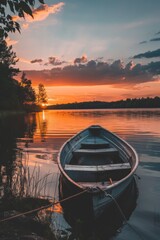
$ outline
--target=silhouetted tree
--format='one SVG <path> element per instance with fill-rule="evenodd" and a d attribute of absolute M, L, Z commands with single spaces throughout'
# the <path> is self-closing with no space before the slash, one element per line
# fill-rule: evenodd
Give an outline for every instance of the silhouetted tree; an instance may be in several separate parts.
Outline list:
<path fill-rule="evenodd" d="M 20 24 L 17 22 L 18 18 L 25 18 L 25 13 L 33 17 L 33 8 L 35 4 L 36 0 L 0 0 L 0 78 L 1 76 L 0 83 L 0 109 L 10 109 L 20 107 L 22 103 L 29 102 L 35 102 L 35 93 L 31 85 L 31 81 L 26 78 L 24 74 L 22 75 L 21 84 L 13 78 L 20 70 L 13 67 L 18 60 L 15 53 L 12 50 L 12 46 L 8 47 L 5 40 L 8 36 L 8 33 L 18 31 L 20 32 Z M 44 4 L 44 0 L 37 0 L 39 3 Z M 17 18 L 13 18 L 13 14 L 17 16 Z"/>
<path fill-rule="evenodd" d="M 99 101 L 81 102 L 80 103 L 74 102 L 76 103 L 59 104 L 46 107 L 49 109 L 103 109 L 124 108 L 160 108 L 160 97 L 157 96 L 153 98 L 146 97 L 148 98 L 130 99 L 123 100 L 112 102 L 103 102 Z"/>
<path fill-rule="evenodd" d="M 10 79 L 14 76 L 19 72 L 19 69 L 13 67 L 17 62 L 18 60 L 16 56 L 16 53 L 12 51 L 12 46 L 9 46 L 8 48 L 6 41 L 4 40 L 0 40 L 0 71 L 1 79 L 4 78 L 10 78 Z"/>
<path fill-rule="evenodd" d="M 32 81 L 27 79 L 25 73 L 22 74 L 21 82 L 19 82 L 13 78 L 19 73 L 19 69 L 14 67 L 18 60 L 15 53 L 12 49 L 12 45 L 8 47 L 6 41 L 4 40 L 0 40 L 0 109 L 13 109 L 22 108 L 24 103 L 34 103 L 36 100 L 36 95 L 34 90 L 32 87 Z"/>
<path fill-rule="evenodd" d="M 18 88 L 19 83 L 14 78 L 18 73 L 19 71 L 20 70 L 14 67 L 14 66 L 18 60 L 15 53 L 12 50 L 12 46 L 8 47 L 6 41 L 4 40 L 0 40 L 0 109 L 5 108 L 11 108 L 15 106 L 18 106 L 18 98 L 17 94 Z"/>
<path fill-rule="evenodd" d="M 37 99 L 38 104 L 43 105 L 41 104 L 46 104 L 47 102 L 47 94 L 45 88 L 43 84 L 39 84 L 38 86 L 38 90 Z"/>
<path fill-rule="evenodd" d="M 23 71 L 20 84 L 20 94 L 19 92 L 20 101 L 23 103 L 34 103 L 36 100 L 36 95 L 35 91 L 32 87 L 32 83 L 31 80 L 27 79 L 26 75 Z"/>

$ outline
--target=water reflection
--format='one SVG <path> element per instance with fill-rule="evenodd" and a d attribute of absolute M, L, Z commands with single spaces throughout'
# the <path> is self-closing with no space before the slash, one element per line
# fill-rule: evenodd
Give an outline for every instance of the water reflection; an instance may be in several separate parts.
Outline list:
<path fill-rule="evenodd" d="M 87 216 L 87 211 L 83 212 L 82 209 L 75 209 L 73 206 L 73 202 L 67 201 L 62 203 L 63 213 L 64 217 L 68 224 L 66 231 L 63 228 L 63 234 L 66 232 L 66 235 L 71 237 L 68 239 L 79 239 L 106 240 L 111 238 L 111 236 L 116 235 L 120 230 L 124 223 L 126 224 L 136 206 L 136 202 L 138 194 L 138 191 L 135 179 L 134 178 L 130 185 L 120 198 L 117 200 L 118 206 L 114 203 L 108 207 L 106 209 L 103 213 L 100 218 L 94 220 L 88 214 Z M 69 225 L 71 228 L 67 231 Z M 60 180 L 60 184 L 62 184 L 61 182 Z M 61 200 L 61 195 L 60 198 Z M 60 230 L 59 233 L 60 235 Z"/>
<path fill-rule="evenodd" d="M 101 125 L 111 131 L 113 131 L 119 134 L 124 134 L 133 135 L 141 133 L 151 133 L 160 136 L 160 128 L 157 128 L 160 118 L 160 110 L 145 110 L 140 109 L 136 110 L 131 109 L 131 110 L 118 109 L 116 110 L 57 110 L 59 111 L 50 110 L 46 111 L 46 115 L 48 123 L 48 129 L 53 132 L 64 133 L 74 133 L 93 124 L 97 124 Z"/>
<path fill-rule="evenodd" d="M 15 174 L 17 175 L 21 170 L 21 164 L 19 161 L 19 156 L 17 159 L 17 138 L 23 137 L 24 139 L 30 137 L 28 138 L 33 137 L 35 130 L 36 124 L 36 120 L 35 115 L 30 116 L 29 114 L 25 116 L 21 114 L 17 115 L 17 114 L 9 114 L 2 115 L 1 113 L 0 118 L 0 180 L 1 192 L 1 196 L 4 196 L 8 198 L 14 194 L 13 191 L 13 187 L 15 179 Z M 25 144 L 27 144 L 27 140 L 26 139 Z"/>
<path fill-rule="evenodd" d="M 47 120 L 45 115 L 45 111 L 43 109 L 42 113 L 37 113 L 37 119 L 39 126 L 40 134 L 42 143 L 43 142 L 45 142 L 45 138 L 47 133 Z"/>
<path fill-rule="evenodd" d="M 39 194 L 53 197 L 57 199 L 57 181 L 59 173 L 57 165 L 57 155 L 62 144 L 69 138 L 79 131 L 93 124 L 98 124 L 117 134 L 130 143 L 137 151 L 139 155 L 140 161 L 139 167 L 137 171 L 141 178 L 138 182 L 139 194 L 137 207 L 129 219 L 129 223 L 142 235 L 142 238 L 138 237 L 136 232 L 131 231 L 130 225 L 125 225 L 120 233 L 112 238 L 118 240 L 124 239 L 131 240 L 140 239 L 151 240 L 158 240 L 160 232 L 159 223 L 160 210 L 159 206 L 160 192 L 160 177 L 159 173 L 160 169 L 160 153 L 159 149 L 160 137 L 160 130 L 159 126 L 160 116 L 160 109 L 145 109 L 113 110 L 109 110 L 60 110 L 56 111 L 52 110 L 48 110 L 43 112 L 23 115 L 24 114 L 4 114 L 0 113 L 0 196 L 10 197 L 13 193 L 13 188 L 15 193 L 18 193 L 20 189 L 23 190 L 22 178 L 16 177 L 22 175 L 28 177 L 24 173 L 28 168 L 31 176 L 35 174 L 35 180 L 37 175 L 42 179 L 48 175 L 48 180 L 45 190 Z M 56 209 L 56 214 L 61 217 L 58 218 L 61 226 L 65 224 L 67 228 L 71 228 L 65 221 L 62 214 L 57 213 L 61 209 Z M 109 217 L 102 222 L 98 231 L 103 233 L 102 226 L 107 229 Z M 76 234 L 76 227 L 71 223 L 74 234 Z M 81 228 L 81 225 L 77 225 L 78 233 Z M 126 197 L 122 202 L 129 203 Z M 67 221 L 69 217 L 65 214 Z M 36 165 L 37 172 L 34 170 Z"/>

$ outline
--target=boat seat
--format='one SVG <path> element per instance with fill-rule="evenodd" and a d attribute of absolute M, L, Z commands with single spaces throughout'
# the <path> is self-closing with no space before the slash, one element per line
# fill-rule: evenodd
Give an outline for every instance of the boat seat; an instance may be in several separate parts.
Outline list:
<path fill-rule="evenodd" d="M 73 154 L 81 154 L 79 155 L 84 154 L 97 154 L 95 153 L 100 154 L 107 154 L 107 153 L 111 154 L 118 153 L 118 150 L 114 148 L 102 148 L 100 149 L 78 149 L 74 151 L 73 150 Z"/>
<path fill-rule="evenodd" d="M 103 181 L 97 182 L 98 181 L 94 182 L 77 182 L 78 184 L 84 186 L 85 187 L 98 188 L 96 187 L 103 189 L 103 188 L 106 189 L 106 186 L 110 186 L 111 184 L 111 182 L 110 181 L 106 181 L 102 182 Z M 112 184 L 116 183 L 118 181 L 112 181 Z"/>
<path fill-rule="evenodd" d="M 104 141 L 95 142 L 93 141 L 85 141 L 87 142 L 82 142 L 81 144 L 81 148 L 88 149 L 99 149 L 108 148 L 109 147 L 109 143 Z"/>
<path fill-rule="evenodd" d="M 119 163 L 117 164 L 98 165 L 96 166 L 88 165 L 75 165 L 65 164 L 65 168 L 63 168 L 67 171 L 78 171 L 95 172 L 99 171 L 97 172 L 106 171 L 111 171 L 118 170 L 131 169 L 131 167 L 129 163 Z"/>

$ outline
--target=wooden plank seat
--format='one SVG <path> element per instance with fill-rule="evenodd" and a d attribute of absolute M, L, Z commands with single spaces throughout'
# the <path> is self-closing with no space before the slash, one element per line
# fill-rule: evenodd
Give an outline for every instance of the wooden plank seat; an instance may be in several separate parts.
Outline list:
<path fill-rule="evenodd" d="M 78 171 L 91 172 L 95 172 L 99 171 L 97 172 L 106 171 L 111 171 L 118 170 L 131 169 L 131 167 L 129 163 L 117 163 L 119 164 L 114 164 L 100 165 L 94 166 L 90 165 L 92 166 L 84 165 L 75 165 L 65 164 L 65 168 L 63 168 L 67 171 Z"/>
<path fill-rule="evenodd" d="M 79 155 L 86 154 L 97 154 L 95 153 L 99 154 L 103 154 L 110 153 L 115 154 L 113 153 L 118 153 L 118 150 L 114 148 L 102 148 L 100 149 L 80 149 L 73 151 L 73 154 L 81 154 Z"/>
<path fill-rule="evenodd" d="M 110 185 L 115 183 L 118 181 L 112 181 L 112 183 L 109 181 L 102 181 L 104 182 L 101 181 L 99 182 L 77 182 L 78 184 L 84 186 L 84 187 L 88 187 L 97 188 L 97 187 L 103 189 L 103 188 L 106 189 L 106 186 L 110 186 Z"/>
<path fill-rule="evenodd" d="M 81 144 L 81 148 L 88 149 L 102 149 L 100 148 L 104 149 L 102 148 L 108 148 L 109 147 L 109 143 L 105 141 L 100 141 L 96 142 L 92 141 L 85 141 L 87 142 L 82 142 Z"/>

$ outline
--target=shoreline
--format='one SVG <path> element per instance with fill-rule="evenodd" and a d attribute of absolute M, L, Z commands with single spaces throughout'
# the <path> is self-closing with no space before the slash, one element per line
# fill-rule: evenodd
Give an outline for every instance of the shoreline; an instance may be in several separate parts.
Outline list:
<path fill-rule="evenodd" d="M 122 110 L 127 109 L 160 109 L 160 107 L 136 107 L 138 108 L 134 107 L 129 107 L 123 108 L 125 107 L 119 108 L 121 107 L 117 108 L 119 107 L 115 108 L 47 108 L 42 110 L 111 110 L 124 109 Z"/>

